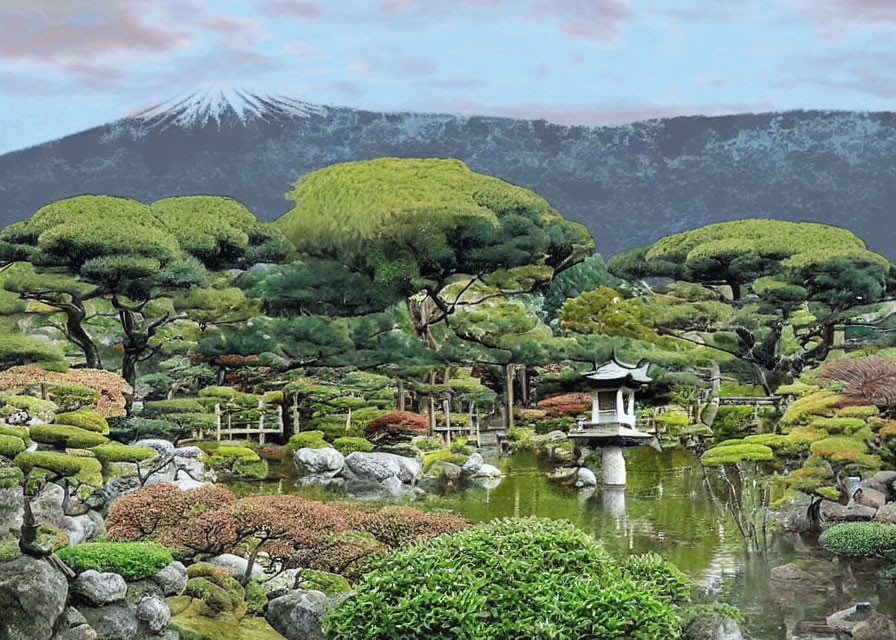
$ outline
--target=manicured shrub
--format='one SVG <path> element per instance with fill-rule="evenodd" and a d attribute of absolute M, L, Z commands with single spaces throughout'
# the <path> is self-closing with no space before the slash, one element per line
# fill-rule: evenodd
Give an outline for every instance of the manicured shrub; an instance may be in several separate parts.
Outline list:
<path fill-rule="evenodd" d="M 175 399 L 145 402 L 143 413 L 148 417 L 154 417 L 172 414 L 201 414 L 206 412 L 204 407 L 198 400 L 191 398 L 179 398 Z"/>
<path fill-rule="evenodd" d="M 862 418 L 843 417 L 838 413 L 838 417 L 826 418 L 817 418 L 811 421 L 809 426 L 815 429 L 823 430 L 831 434 L 840 434 L 851 435 L 866 426 L 865 422 Z"/>
<path fill-rule="evenodd" d="M 592 407 L 592 399 L 590 394 L 586 393 L 568 393 L 550 397 L 540 401 L 536 405 L 538 409 L 545 411 L 549 417 L 572 416 L 590 412 Z"/>
<path fill-rule="evenodd" d="M 329 447 L 329 443 L 325 442 L 323 431 L 306 431 L 295 434 L 291 436 L 285 448 L 285 453 L 291 457 L 298 449 L 303 448 L 317 449 Z"/>
<path fill-rule="evenodd" d="M 220 446 L 212 450 L 210 464 L 214 469 L 242 477 L 260 479 L 267 477 L 268 471 L 268 465 L 254 450 L 245 447 L 231 446 Z"/>
<path fill-rule="evenodd" d="M 424 454 L 423 465 L 423 473 L 427 472 L 434 462 L 440 461 L 449 462 L 453 464 L 461 465 L 466 461 L 468 456 L 456 453 L 446 450 L 441 450 Z"/>
<path fill-rule="evenodd" d="M 11 459 L 24 451 L 26 446 L 24 441 L 20 438 L 15 436 L 0 434 L 0 455 Z"/>
<path fill-rule="evenodd" d="M 82 384 L 72 383 L 67 384 L 57 384 L 47 387 L 47 393 L 48 399 L 54 402 L 61 409 L 65 411 L 77 410 L 82 407 L 89 407 L 94 405 L 100 398 L 100 394 L 97 390 Z"/>
<path fill-rule="evenodd" d="M 79 573 L 91 569 L 101 572 L 111 572 L 120 574 L 127 580 L 139 580 L 154 575 L 173 561 L 170 551 L 160 545 L 149 542 L 89 542 L 59 550 L 58 555 L 69 567 Z"/>
<path fill-rule="evenodd" d="M 880 412 L 877 406 L 870 405 L 863 405 L 859 406 L 847 406 L 837 411 L 837 417 L 843 417 L 866 418 L 879 415 Z"/>
<path fill-rule="evenodd" d="M 364 438 L 356 437 L 340 437 L 333 440 L 333 445 L 338 451 L 344 455 L 347 455 L 355 451 L 368 452 L 373 450 L 373 444 Z"/>
<path fill-rule="evenodd" d="M 11 393 L 0 393 L 0 406 L 6 405 L 15 409 L 24 411 L 33 416 L 40 415 L 53 415 L 57 409 L 57 405 L 51 401 L 27 395 L 18 395 Z"/>
<path fill-rule="evenodd" d="M 873 522 L 847 522 L 837 524 L 825 530 L 819 538 L 819 542 L 824 548 L 839 554 L 853 556 L 877 556 L 890 559 L 896 559 L 896 525 Z"/>
<path fill-rule="evenodd" d="M 775 391 L 775 395 L 784 395 L 801 396 L 810 394 L 819 391 L 819 386 L 808 384 L 800 382 L 796 382 L 788 385 L 780 385 Z"/>
<path fill-rule="evenodd" d="M 388 434 L 405 435 L 410 437 L 414 435 L 426 435 L 429 431 L 429 422 L 425 416 L 407 411 L 393 411 L 371 421 L 364 429 L 364 436 L 369 439 Z"/>
<path fill-rule="evenodd" d="M 788 407 L 781 419 L 781 425 L 785 427 L 807 424 L 817 416 L 832 417 L 836 407 L 844 403 L 844 398 L 831 391 L 823 390 L 799 398 Z"/>
<path fill-rule="evenodd" d="M 171 421 L 164 420 L 134 417 L 129 418 L 123 417 L 108 418 L 109 430 L 109 437 L 117 441 L 126 443 L 140 439 L 155 438 L 165 439 L 174 442 L 185 436 L 188 430 Z"/>
<path fill-rule="evenodd" d="M 103 462 L 127 462 L 134 463 L 149 459 L 156 455 L 156 451 L 148 447 L 137 447 L 125 445 L 117 442 L 109 442 L 89 449 L 97 458 Z"/>
<path fill-rule="evenodd" d="M 534 422 L 534 429 L 537 434 L 544 434 L 557 430 L 566 432 L 572 430 L 576 427 L 576 418 L 569 416 L 562 416 L 564 417 L 548 418 Z"/>
<path fill-rule="evenodd" d="M 102 434 L 108 434 L 109 430 L 109 426 L 104 416 L 98 412 L 91 409 L 80 409 L 72 412 L 62 413 L 57 414 L 55 418 L 56 424 L 73 426 Z"/>
<path fill-rule="evenodd" d="M 390 549 L 396 549 L 403 545 L 417 541 L 422 538 L 431 538 L 444 533 L 452 533 L 466 528 L 470 523 L 465 519 L 450 513 L 428 512 L 409 507 L 397 506 L 387 506 L 376 510 L 363 513 L 356 522 L 357 528 L 368 533 Z"/>
<path fill-rule="evenodd" d="M 188 579 L 184 594 L 201 600 L 205 606 L 202 613 L 210 617 L 215 617 L 226 612 L 233 613 L 237 619 L 241 619 L 248 609 L 245 600 L 245 591 L 241 584 L 224 569 L 207 563 L 196 563 L 187 568 Z"/>
<path fill-rule="evenodd" d="M 878 355 L 841 359 L 826 363 L 818 375 L 824 380 L 840 384 L 845 388 L 844 393 L 847 397 L 864 403 L 886 406 L 896 404 L 896 358 Z"/>
<path fill-rule="evenodd" d="M 829 459 L 835 462 L 846 463 L 855 461 L 868 452 L 868 446 L 859 438 L 844 436 L 832 436 L 812 443 L 810 450 L 814 455 Z"/>
<path fill-rule="evenodd" d="M 26 475 L 35 469 L 42 469 L 62 477 L 71 477 L 83 484 L 94 486 L 101 486 L 103 481 L 101 463 L 94 457 L 81 457 L 58 452 L 41 451 L 31 452 L 26 451 L 18 454 L 13 461 Z"/>
<path fill-rule="evenodd" d="M 34 364 L 9 368 L 0 373 L 0 389 L 9 389 L 18 388 L 27 389 L 33 395 L 39 392 L 41 384 L 48 385 L 48 396 L 54 398 L 54 387 L 86 387 L 96 392 L 97 396 L 93 407 L 105 416 L 124 415 L 124 394 L 132 391 L 130 387 L 118 374 L 102 370 L 88 369 L 71 369 L 66 372 L 47 371 Z M 66 391 L 59 394 L 60 402 L 70 393 Z"/>
<path fill-rule="evenodd" d="M 642 583 L 645 589 L 652 589 L 659 588 L 660 593 L 674 602 L 683 602 L 687 600 L 690 590 L 690 584 L 687 577 L 671 563 L 655 553 L 645 553 L 647 554 L 628 556 L 622 564 L 623 573 L 635 583 Z"/>
<path fill-rule="evenodd" d="M 439 450 L 444 448 L 445 445 L 439 440 L 433 438 L 422 436 L 420 436 L 413 439 L 412 444 L 421 451 L 426 452 Z"/>
<path fill-rule="evenodd" d="M 705 452 L 701 459 L 703 464 L 709 466 L 717 466 L 723 464 L 744 462 L 751 461 L 768 461 L 774 459 L 774 455 L 772 449 L 767 446 L 759 444 L 748 444 L 744 443 L 720 447 L 715 447 Z"/>
<path fill-rule="evenodd" d="M 59 448 L 91 448 L 108 442 L 108 438 L 96 432 L 72 426 L 52 425 L 37 425 L 30 428 L 30 436 L 33 441 Z"/>
<path fill-rule="evenodd" d="M 599 542 L 566 521 L 529 519 L 496 521 L 425 541 L 387 556 L 358 585 L 354 596 L 325 614 L 324 630 L 330 640 L 347 640 L 361 637 L 373 640 L 401 637 L 502 639 L 517 638 L 600 638 L 604 640 L 651 640 L 680 637 L 681 621 L 675 600 L 668 595 L 678 578 L 662 575 L 659 563 L 647 561 L 648 568 L 633 566 L 628 572 L 613 559 Z"/>

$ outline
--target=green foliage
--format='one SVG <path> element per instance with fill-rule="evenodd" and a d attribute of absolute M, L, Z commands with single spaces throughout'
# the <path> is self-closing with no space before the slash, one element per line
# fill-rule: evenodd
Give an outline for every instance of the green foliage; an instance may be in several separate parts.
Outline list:
<path fill-rule="evenodd" d="M 839 434 L 852 435 L 867 425 L 862 418 L 845 417 L 841 417 L 842 411 L 835 417 L 831 418 L 820 417 L 812 420 L 809 426 L 812 428 L 823 430 L 831 434 Z"/>
<path fill-rule="evenodd" d="M 38 415 L 51 415 L 55 413 L 57 406 L 54 402 L 47 400 L 43 400 L 32 396 L 24 395 L 17 395 L 10 393 L 0 393 L 0 404 L 8 405 L 17 409 L 28 412 L 31 416 Z"/>
<path fill-rule="evenodd" d="M 295 434 L 291 436 L 285 448 L 285 452 L 290 456 L 297 450 L 303 448 L 319 449 L 331 446 L 325 441 L 323 431 L 306 431 Z"/>
<path fill-rule="evenodd" d="M 752 407 L 744 406 L 719 406 L 711 426 L 717 438 L 724 438 L 741 437 L 745 435 L 755 427 L 754 412 Z"/>
<path fill-rule="evenodd" d="M 424 454 L 423 463 L 423 471 L 424 473 L 429 470 L 433 463 L 440 461 L 449 462 L 454 464 L 461 465 L 465 462 L 468 456 L 467 455 L 446 450 L 440 450 Z"/>
<path fill-rule="evenodd" d="M 355 451 L 369 452 L 373 450 L 373 444 L 364 438 L 358 437 L 345 436 L 334 439 L 332 446 L 345 456 Z"/>
<path fill-rule="evenodd" d="M 789 406 L 782 417 L 780 424 L 784 427 L 801 424 L 807 424 L 813 420 L 815 416 L 833 416 L 833 407 L 843 400 L 840 396 L 831 391 L 824 390 L 800 397 Z"/>
<path fill-rule="evenodd" d="M 819 538 L 819 544 L 830 551 L 843 555 L 854 556 L 876 556 L 891 559 L 896 559 L 896 526 L 888 524 L 873 522 L 846 522 L 833 525 L 824 531 Z"/>
<path fill-rule="evenodd" d="M 324 593 L 332 597 L 351 590 L 351 586 L 347 579 L 340 575 L 322 571 L 307 569 L 302 572 L 299 588 L 304 589 L 313 589 Z"/>
<path fill-rule="evenodd" d="M 108 442 L 108 438 L 97 432 L 72 426 L 54 425 L 36 425 L 31 427 L 30 436 L 33 441 L 53 446 L 57 448 L 91 448 Z"/>
<path fill-rule="evenodd" d="M 852 406 L 844 407 L 838 410 L 837 413 L 837 418 L 867 418 L 879 415 L 880 411 L 877 406 L 869 405 L 864 405 L 862 406 Z"/>
<path fill-rule="evenodd" d="M 0 329 L 0 370 L 16 366 L 36 363 L 49 368 L 57 369 L 66 364 L 62 349 L 53 343 L 46 340 L 18 333 L 8 333 Z"/>
<path fill-rule="evenodd" d="M 745 462 L 752 461 L 768 461 L 774 459 L 774 454 L 771 448 L 767 446 L 759 444 L 745 444 L 732 444 L 725 446 L 717 446 L 705 452 L 701 459 L 702 463 L 707 466 L 718 466 L 724 464 Z"/>
<path fill-rule="evenodd" d="M 663 571 L 662 561 L 651 559 L 621 567 L 596 540 L 564 521 L 528 519 L 496 521 L 422 543 L 388 556 L 363 578 L 352 598 L 326 614 L 324 629 L 328 639 L 417 637 L 498 639 L 515 638 L 591 638 L 637 640 L 680 637 L 681 623 L 674 600 L 679 596 L 679 572 Z"/>
<path fill-rule="evenodd" d="M 67 565 L 78 573 L 91 569 L 101 572 L 109 572 L 118 573 L 128 581 L 139 580 L 152 576 L 172 562 L 173 558 L 168 550 L 158 544 L 150 542 L 90 542 L 58 550 L 58 556 Z"/>
<path fill-rule="evenodd" d="M 95 410 L 89 409 L 81 409 L 71 412 L 57 414 L 54 420 L 56 424 L 73 426 L 103 434 L 109 434 L 109 426 L 104 416 Z"/>
<path fill-rule="evenodd" d="M 21 438 L 11 435 L 6 435 L 0 434 L 0 456 L 3 456 L 7 458 L 13 458 L 25 450 L 26 444 Z"/>
<path fill-rule="evenodd" d="M 557 275 L 552 281 L 545 293 L 544 312 L 547 318 L 551 319 L 556 318 L 565 301 L 603 286 L 615 289 L 621 284 L 620 280 L 608 272 L 603 258 L 599 255 L 593 255 Z"/>
<path fill-rule="evenodd" d="M 720 386 L 720 395 L 724 397 L 732 396 L 741 397 L 749 397 L 766 396 L 765 392 L 763 388 L 757 385 L 742 385 L 736 382 L 730 381 L 723 381 Z"/>
<path fill-rule="evenodd" d="M 259 455 L 251 449 L 245 447 L 231 446 L 220 446 L 212 450 L 210 464 L 214 469 L 232 474 L 236 476 L 254 479 L 265 479 L 268 474 L 268 465 L 266 460 L 261 459 Z"/>
<path fill-rule="evenodd" d="M 145 402 L 143 413 L 148 417 L 154 417 L 172 414 L 188 414 L 205 413 L 205 409 L 201 403 L 197 400 L 192 398 L 178 398 L 174 399 Z"/>
<path fill-rule="evenodd" d="M 650 341 L 658 339 L 654 332 L 645 324 L 646 312 L 643 302 L 638 299 L 625 299 L 620 293 L 606 286 L 602 286 L 594 290 L 586 292 L 565 302 L 560 311 L 559 317 L 561 326 L 581 333 L 589 333 L 638 339 Z"/>
<path fill-rule="evenodd" d="M 420 436 L 412 440 L 412 444 L 418 449 L 423 452 L 429 452 L 439 450 L 444 448 L 444 444 L 439 440 L 424 436 Z"/>
<path fill-rule="evenodd" d="M 834 462 L 847 465 L 856 465 L 870 469 L 880 468 L 881 462 L 879 458 L 868 454 L 868 446 L 861 437 L 839 436 L 832 436 L 815 441 L 811 445 L 810 450 L 813 455 L 828 459 Z"/>
<path fill-rule="evenodd" d="M 2 423 L 0 423 L 0 435 L 14 436 L 23 440 L 26 444 L 30 442 L 30 432 L 28 427 L 15 426 Z"/>
<path fill-rule="evenodd" d="M 125 443 L 135 440 L 147 438 L 159 438 L 173 441 L 182 436 L 182 428 L 170 421 L 135 417 L 128 418 L 124 417 L 115 417 L 108 420 L 110 438 Z"/>
<path fill-rule="evenodd" d="M 523 188 L 470 171 L 461 161 L 446 159 L 380 159 L 333 165 L 304 176 L 287 196 L 297 205 L 274 223 L 303 252 L 316 256 L 332 258 L 366 273 L 372 280 L 407 296 L 417 292 L 428 278 L 440 280 L 455 272 L 481 273 L 545 261 L 551 268 L 571 264 L 590 254 L 595 244 L 582 226 L 566 221 L 543 198 Z M 426 233 L 419 233 L 425 223 Z"/>
<path fill-rule="evenodd" d="M 148 447 L 138 447 L 125 445 L 117 442 L 109 442 L 90 449 L 96 457 L 98 459 L 103 462 L 127 462 L 136 463 L 151 458 L 156 455 L 155 450 Z"/>
<path fill-rule="evenodd" d="M 468 445 L 468 438 L 461 436 L 452 440 L 449 449 L 451 453 L 467 456 L 472 452 L 471 448 Z"/>
<path fill-rule="evenodd" d="M 76 456 L 58 452 L 38 451 L 18 453 L 13 462 L 27 475 L 34 469 L 40 469 L 48 471 L 61 477 L 72 477 L 81 483 L 93 486 L 101 486 L 103 482 L 101 464 L 96 458 Z"/>

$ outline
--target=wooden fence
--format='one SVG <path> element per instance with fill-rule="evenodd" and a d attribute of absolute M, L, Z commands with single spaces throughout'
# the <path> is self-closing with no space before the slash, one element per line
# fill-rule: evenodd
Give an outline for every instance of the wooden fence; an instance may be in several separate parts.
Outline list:
<path fill-rule="evenodd" d="M 216 404 L 214 408 L 215 421 L 214 434 L 216 441 L 233 440 L 235 436 L 239 436 L 243 439 L 257 439 L 260 445 L 265 445 L 267 435 L 282 435 L 284 431 L 283 407 L 279 405 L 268 405 L 261 400 L 255 410 L 236 406 Z M 211 435 L 206 433 L 200 426 L 193 435 L 200 441 Z M 258 414 L 256 418 L 252 413 Z"/>

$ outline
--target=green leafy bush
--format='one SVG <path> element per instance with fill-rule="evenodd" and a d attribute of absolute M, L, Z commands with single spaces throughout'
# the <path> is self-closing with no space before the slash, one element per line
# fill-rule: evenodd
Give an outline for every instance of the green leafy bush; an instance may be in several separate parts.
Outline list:
<path fill-rule="evenodd" d="M 824 548 L 839 554 L 853 556 L 877 556 L 890 559 L 896 559 L 896 525 L 873 522 L 844 522 L 833 526 L 825 530 L 819 538 L 819 542 Z"/>
<path fill-rule="evenodd" d="M 134 463 L 148 459 L 156 455 L 155 449 L 147 447 L 138 447 L 125 445 L 117 442 L 109 442 L 90 449 L 97 458 L 104 462 L 129 462 Z"/>
<path fill-rule="evenodd" d="M 841 417 L 839 413 L 838 416 L 830 418 L 823 417 L 812 420 L 809 426 L 813 428 L 826 431 L 831 434 L 838 434 L 851 435 L 866 426 L 865 422 L 862 418 L 846 417 Z"/>
<path fill-rule="evenodd" d="M 50 400 L 60 407 L 67 409 L 71 407 L 77 408 L 91 406 L 99 400 L 100 394 L 95 390 L 85 385 L 74 383 L 69 384 L 61 384 L 53 385 L 47 388 L 47 394 Z"/>
<path fill-rule="evenodd" d="M 723 464 L 744 462 L 751 461 L 768 461 L 774 459 L 774 454 L 771 448 L 767 446 L 759 444 L 734 444 L 726 446 L 715 447 L 709 450 L 704 453 L 701 460 L 704 465 L 709 466 L 717 466 Z"/>
<path fill-rule="evenodd" d="M 412 439 L 412 444 L 421 451 L 426 452 L 444 449 L 444 444 L 440 441 L 436 439 L 424 436 L 420 436 Z"/>
<path fill-rule="evenodd" d="M 132 417 L 114 417 L 108 419 L 109 429 L 109 437 L 117 441 L 125 443 L 140 439 L 151 438 L 159 438 L 174 441 L 185 435 L 185 429 L 170 421 L 166 420 Z"/>
<path fill-rule="evenodd" d="M 712 428 L 717 438 L 725 438 L 742 437 L 752 430 L 755 426 L 754 411 L 752 407 L 744 406 L 720 406 L 712 422 Z"/>
<path fill-rule="evenodd" d="M 468 445 L 468 439 L 462 436 L 454 439 L 451 443 L 449 448 L 451 453 L 463 455 L 470 455 L 471 449 Z"/>
<path fill-rule="evenodd" d="M 680 573 L 652 559 L 622 567 L 596 540 L 566 521 L 538 519 L 496 521 L 432 539 L 387 556 L 358 584 L 355 596 L 325 614 L 324 630 L 329 640 L 407 638 L 474 638 L 481 640 L 520 638 L 599 638 L 603 640 L 649 640 L 678 638 L 682 627 L 678 609 Z"/>
<path fill-rule="evenodd" d="M 22 439 L 15 436 L 0 434 L 0 455 L 9 458 L 13 458 L 25 450 L 26 445 Z"/>
<path fill-rule="evenodd" d="M 57 406 L 54 402 L 26 395 L 17 395 L 10 393 L 0 393 L 0 406 L 5 405 L 27 412 L 31 415 L 52 414 L 57 410 Z"/>
<path fill-rule="evenodd" d="M 351 590 L 351 586 L 347 579 L 340 575 L 318 570 L 307 569 L 302 572 L 301 576 L 302 580 L 298 587 L 302 589 L 311 589 L 320 591 L 332 597 Z"/>
<path fill-rule="evenodd" d="M 23 452 L 17 455 L 13 461 L 26 475 L 35 469 L 42 469 L 63 477 L 72 477 L 81 483 L 93 486 L 99 486 L 103 483 L 101 462 L 93 457 L 84 457 L 65 454 L 60 452 L 38 451 L 34 452 Z"/>
<path fill-rule="evenodd" d="M 109 434 L 109 426 L 103 415 L 96 411 L 89 409 L 80 409 L 72 412 L 62 413 L 57 414 L 55 418 L 55 424 L 73 426 L 102 434 Z"/>
<path fill-rule="evenodd" d="M 268 464 L 253 450 L 245 447 L 231 446 L 219 446 L 211 451 L 210 464 L 214 469 L 230 473 L 236 476 L 259 479 L 264 479 L 268 473 Z"/>
<path fill-rule="evenodd" d="M 344 455 L 347 455 L 355 451 L 367 452 L 372 451 L 374 447 L 370 442 L 363 438 L 346 436 L 344 437 L 337 438 L 333 441 L 333 445 L 338 451 Z"/>
<path fill-rule="evenodd" d="M 59 550 L 58 555 L 70 568 L 79 573 L 91 569 L 101 572 L 116 572 L 129 581 L 138 580 L 154 575 L 173 561 L 170 551 L 155 543 L 149 542 L 89 542 Z"/>
<path fill-rule="evenodd" d="M 845 407 L 837 411 L 837 417 L 844 417 L 865 418 L 877 416 L 880 412 L 877 406 L 870 405 L 864 405 L 860 406 L 851 406 Z"/>
<path fill-rule="evenodd" d="M 297 450 L 303 448 L 318 449 L 330 446 L 324 439 L 324 433 L 321 431 L 304 431 L 291 436 L 285 448 L 285 452 L 291 457 Z"/>

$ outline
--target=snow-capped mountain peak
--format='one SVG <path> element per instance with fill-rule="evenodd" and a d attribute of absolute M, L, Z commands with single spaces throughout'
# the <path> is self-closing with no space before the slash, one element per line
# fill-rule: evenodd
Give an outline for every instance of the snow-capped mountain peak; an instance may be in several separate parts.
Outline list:
<path fill-rule="evenodd" d="M 245 124 L 254 120 L 269 121 L 286 118 L 307 117 L 311 115 L 324 115 L 328 108 L 282 96 L 260 94 L 250 90 L 223 85 L 206 85 L 195 91 L 169 99 L 136 115 L 136 119 L 164 128 L 171 126 L 191 127 L 202 126 L 213 123 L 219 126 L 240 123 Z"/>

